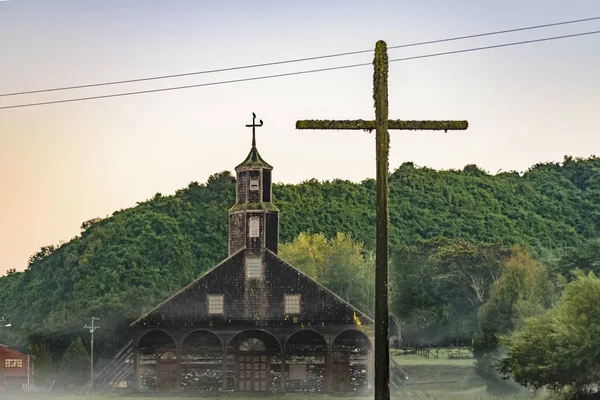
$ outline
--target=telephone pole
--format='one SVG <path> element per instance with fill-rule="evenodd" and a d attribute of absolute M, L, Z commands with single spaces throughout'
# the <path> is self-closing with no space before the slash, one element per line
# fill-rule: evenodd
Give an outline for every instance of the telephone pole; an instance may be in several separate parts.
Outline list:
<path fill-rule="evenodd" d="M 99 321 L 99 318 L 93 317 L 91 317 L 91 325 L 86 325 L 85 324 L 84 329 L 89 329 L 91 337 L 91 341 L 90 362 L 90 386 L 93 392 L 94 376 L 94 360 L 93 355 L 94 357 L 94 331 L 99 328 L 101 327 L 96 325 L 95 326 L 95 321 Z"/>

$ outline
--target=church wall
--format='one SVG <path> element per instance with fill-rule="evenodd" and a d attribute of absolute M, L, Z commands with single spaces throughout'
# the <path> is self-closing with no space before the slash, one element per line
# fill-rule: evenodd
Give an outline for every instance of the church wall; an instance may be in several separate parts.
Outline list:
<path fill-rule="evenodd" d="M 229 253 L 233 254 L 245 246 L 245 224 L 244 213 L 237 213 L 229 215 Z"/>
<path fill-rule="evenodd" d="M 248 178 L 248 170 L 237 172 L 236 185 L 237 189 L 236 198 L 236 203 L 240 204 L 247 202 Z"/>
<path fill-rule="evenodd" d="M 266 230 L 265 247 L 267 248 L 276 254 L 278 253 L 278 243 L 279 239 L 278 224 L 278 213 L 266 213 Z"/>
<path fill-rule="evenodd" d="M 246 250 L 248 254 L 253 255 L 258 255 L 261 253 L 262 247 L 264 243 L 265 221 L 265 212 L 247 212 L 246 215 Z M 258 224 L 258 229 L 256 230 L 253 226 L 253 218 Z M 257 237 L 252 235 L 257 233 Z"/>

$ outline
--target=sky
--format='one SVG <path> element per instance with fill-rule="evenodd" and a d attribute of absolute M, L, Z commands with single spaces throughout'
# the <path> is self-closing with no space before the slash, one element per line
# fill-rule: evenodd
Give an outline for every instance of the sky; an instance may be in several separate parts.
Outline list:
<path fill-rule="evenodd" d="M 9 268 L 26 269 L 28 258 L 43 246 L 65 242 L 80 234 L 81 222 L 133 206 L 159 192 L 168 196 L 193 181 L 205 182 L 211 174 L 232 169 L 245 158 L 250 147 L 252 111 L 265 123 L 257 132 L 257 144 L 263 158 L 274 166 L 274 182 L 297 183 L 313 178 L 321 180 L 346 179 L 357 182 L 375 175 L 374 135 L 360 131 L 298 131 L 293 128 L 297 119 L 373 119 L 372 66 L 358 68 L 105 99 L 0 110 L 0 276 Z M 346 1 L 138 1 L 134 0 L 26 1 L 0 1 L 0 94 L 24 91 L 191 72 L 371 49 L 378 40 L 385 40 L 389 46 L 600 16 L 600 3 L 596 0 L 494 0 Z M 391 63 L 389 79 L 389 114 L 392 119 L 468 119 L 469 130 L 461 132 L 391 132 L 390 170 L 407 161 L 437 169 L 459 169 L 473 163 L 493 174 L 508 170 L 524 171 L 539 162 L 560 162 L 565 155 L 584 157 L 600 153 L 597 119 L 600 100 L 600 34 L 541 43 Z M 214 82 L 336 66 L 372 62 L 372 52 L 346 57 L 153 81 L 19 96 L 0 96 L 0 107 L 4 106 Z M 581 32 L 600 30 L 600 20 L 570 25 L 389 51 L 391 59 Z"/>

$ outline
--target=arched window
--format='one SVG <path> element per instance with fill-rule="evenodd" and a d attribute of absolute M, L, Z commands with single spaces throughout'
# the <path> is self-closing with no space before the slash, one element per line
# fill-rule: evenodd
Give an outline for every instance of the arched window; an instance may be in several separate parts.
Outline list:
<path fill-rule="evenodd" d="M 254 351 L 252 352 L 266 351 L 267 349 L 264 343 L 260 340 L 256 338 L 251 338 L 244 340 L 240 345 L 239 350 L 242 351 Z"/>

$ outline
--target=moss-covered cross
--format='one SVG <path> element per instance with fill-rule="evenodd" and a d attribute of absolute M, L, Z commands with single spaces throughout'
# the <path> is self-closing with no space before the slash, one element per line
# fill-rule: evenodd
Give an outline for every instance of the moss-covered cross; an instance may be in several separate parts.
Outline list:
<path fill-rule="evenodd" d="M 338 130 L 342 129 L 376 131 L 376 177 L 377 181 L 376 240 L 376 299 L 375 322 L 375 400 L 389 400 L 389 354 L 388 321 L 388 172 L 389 140 L 388 129 L 405 130 L 465 130 L 468 126 L 468 121 L 414 121 L 388 120 L 388 65 L 387 46 L 384 41 L 378 41 L 375 48 L 374 65 L 374 88 L 373 95 L 375 106 L 375 121 L 353 120 L 300 120 L 296 122 L 296 129 L 331 129 Z"/>

